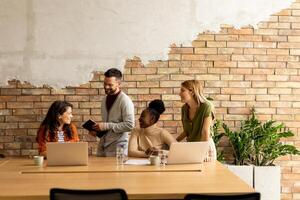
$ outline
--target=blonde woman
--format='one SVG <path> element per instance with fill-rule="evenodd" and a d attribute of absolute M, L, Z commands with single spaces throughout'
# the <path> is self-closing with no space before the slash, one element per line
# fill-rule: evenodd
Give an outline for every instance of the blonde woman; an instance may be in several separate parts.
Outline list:
<path fill-rule="evenodd" d="M 216 148 L 211 136 L 212 132 L 211 131 L 212 126 L 212 122 L 214 118 L 214 108 L 211 102 L 210 102 L 204 97 L 203 92 L 202 86 L 200 82 L 196 80 L 188 80 L 183 82 L 182 81 L 180 92 L 179 94 L 183 103 L 186 103 L 182 107 L 182 116 L 183 132 L 177 137 L 177 141 L 182 141 L 185 137 L 188 142 L 204 141 L 208 141 L 210 143 L 209 148 L 208 155 L 205 161 L 216 160 Z"/>

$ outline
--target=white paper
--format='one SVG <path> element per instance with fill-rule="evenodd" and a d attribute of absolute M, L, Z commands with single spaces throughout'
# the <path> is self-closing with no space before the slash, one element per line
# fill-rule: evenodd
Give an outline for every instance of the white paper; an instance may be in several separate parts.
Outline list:
<path fill-rule="evenodd" d="M 127 160 L 124 164 L 129 165 L 149 165 L 150 163 L 151 162 L 147 159 L 131 159 Z"/>

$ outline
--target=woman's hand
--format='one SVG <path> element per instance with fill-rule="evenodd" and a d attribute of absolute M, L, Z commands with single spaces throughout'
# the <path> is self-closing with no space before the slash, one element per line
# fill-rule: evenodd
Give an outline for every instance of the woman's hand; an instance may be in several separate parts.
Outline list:
<path fill-rule="evenodd" d="M 149 148 L 145 151 L 146 155 L 150 156 L 151 155 L 158 155 L 158 151 L 160 150 L 154 147 L 151 147 Z"/>

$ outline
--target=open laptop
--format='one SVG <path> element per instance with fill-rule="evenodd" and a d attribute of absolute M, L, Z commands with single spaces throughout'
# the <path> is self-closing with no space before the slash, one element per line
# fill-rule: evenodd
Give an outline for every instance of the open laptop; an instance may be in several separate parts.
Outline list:
<path fill-rule="evenodd" d="M 50 142 L 46 144 L 47 152 L 47 166 L 51 166 L 68 165 L 72 166 L 81 165 L 88 165 L 88 143 L 86 142 L 70 142 L 60 143 L 54 142 Z"/>
<path fill-rule="evenodd" d="M 204 160 L 207 154 L 209 146 L 209 142 L 174 142 L 176 143 L 171 143 L 167 161 L 167 164 L 179 164 L 198 163 L 202 163 Z"/>

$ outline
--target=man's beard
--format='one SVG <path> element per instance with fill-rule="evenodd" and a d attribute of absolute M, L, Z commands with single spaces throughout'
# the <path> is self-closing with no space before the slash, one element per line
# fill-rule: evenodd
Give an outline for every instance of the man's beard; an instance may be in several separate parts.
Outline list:
<path fill-rule="evenodd" d="M 115 90 L 111 89 L 105 89 L 105 94 L 108 95 L 112 95 L 116 92 L 116 88 Z"/>

